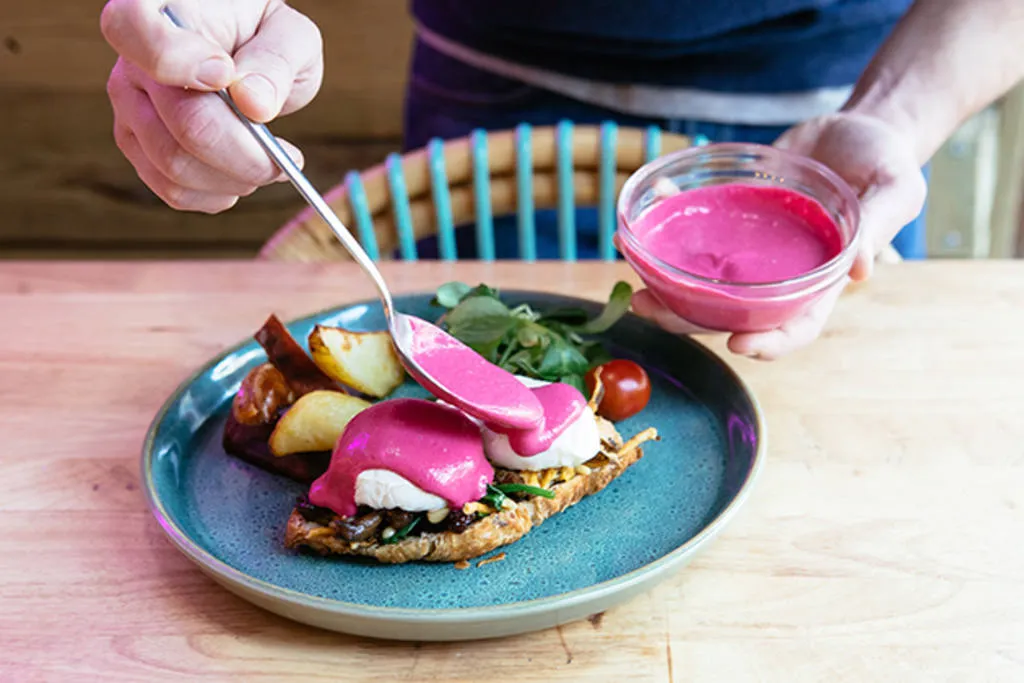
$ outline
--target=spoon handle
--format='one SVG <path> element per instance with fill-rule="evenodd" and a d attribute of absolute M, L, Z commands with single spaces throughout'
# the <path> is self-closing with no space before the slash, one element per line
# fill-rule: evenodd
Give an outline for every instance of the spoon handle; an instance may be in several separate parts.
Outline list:
<path fill-rule="evenodd" d="M 391 294 L 382 275 L 373 261 L 296 164 L 280 145 L 276 138 L 264 124 L 252 121 L 241 112 L 225 88 L 216 93 L 229 107 L 286 175 L 292 184 L 306 201 L 327 224 L 345 248 L 374 282 L 385 309 L 385 315 L 389 321 L 393 318 L 394 312 Z M 161 11 L 178 28 L 189 30 L 169 6 L 165 5 Z"/>

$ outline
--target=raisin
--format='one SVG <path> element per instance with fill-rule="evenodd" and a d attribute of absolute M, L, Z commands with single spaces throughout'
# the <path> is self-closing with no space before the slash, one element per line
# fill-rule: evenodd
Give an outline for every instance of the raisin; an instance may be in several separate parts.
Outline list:
<path fill-rule="evenodd" d="M 451 509 L 445 520 L 447 525 L 446 530 L 453 533 L 461 533 L 467 529 L 476 519 L 475 515 L 466 514 L 461 510 Z"/>

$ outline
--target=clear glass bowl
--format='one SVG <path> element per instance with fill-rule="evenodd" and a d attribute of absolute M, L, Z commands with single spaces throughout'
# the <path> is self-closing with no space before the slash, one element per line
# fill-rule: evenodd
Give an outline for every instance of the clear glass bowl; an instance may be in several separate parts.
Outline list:
<path fill-rule="evenodd" d="M 767 146 L 743 143 L 721 143 L 687 149 L 655 159 L 634 172 L 624 185 L 618 200 L 617 245 L 627 261 L 657 298 L 679 317 L 708 330 L 735 332 L 753 332 L 774 329 L 803 312 L 833 287 L 841 287 L 855 259 L 860 239 L 859 203 L 853 190 L 835 173 L 817 161 Z M 787 188 L 815 200 L 833 220 L 842 248 L 835 257 L 813 270 L 785 280 L 752 283 L 714 279 L 689 272 L 666 262 L 646 248 L 631 228 L 647 211 L 664 197 L 663 189 L 667 181 L 680 191 L 720 184 L 739 184 Z"/>

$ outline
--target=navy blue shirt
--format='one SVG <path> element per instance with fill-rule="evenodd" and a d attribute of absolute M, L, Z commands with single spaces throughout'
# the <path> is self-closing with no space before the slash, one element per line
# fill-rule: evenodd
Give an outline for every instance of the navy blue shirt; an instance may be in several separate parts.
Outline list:
<path fill-rule="evenodd" d="M 413 17 L 425 27 L 453 41 L 497 57 L 582 78 L 611 82 L 677 86 L 742 93 L 779 93 L 853 84 L 913 0 L 552 0 L 410 0 Z"/>

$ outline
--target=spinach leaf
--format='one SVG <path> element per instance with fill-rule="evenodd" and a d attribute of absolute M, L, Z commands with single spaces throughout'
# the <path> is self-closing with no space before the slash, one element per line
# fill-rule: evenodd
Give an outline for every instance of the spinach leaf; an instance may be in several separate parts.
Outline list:
<path fill-rule="evenodd" d="M 470 346 L 492 344 L 500 341 L 517 321 L 503 303 L 496 299 L 488 297 L 469 297 L 450 310 L 445 319 L 449 333 Z"/>
<path fill-rule="evenodd" d="M 542 378 L 552 381 L 557 380 L 562 377 L 568 375 L 585 373 L 589 368 L 589 363 L 583 354 L 560 337 L 552 337 L 551 342 L 544 354 L 537 369 Z"/>

